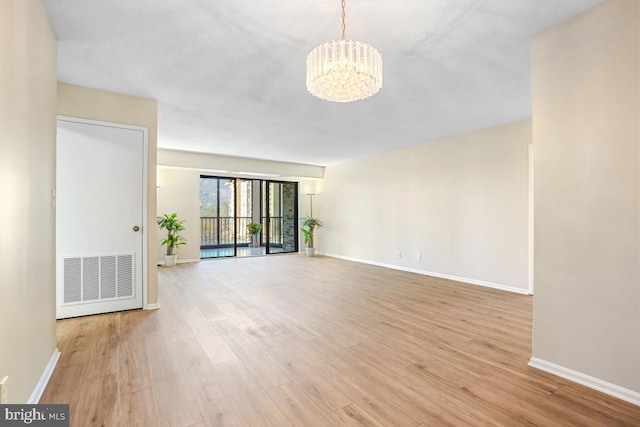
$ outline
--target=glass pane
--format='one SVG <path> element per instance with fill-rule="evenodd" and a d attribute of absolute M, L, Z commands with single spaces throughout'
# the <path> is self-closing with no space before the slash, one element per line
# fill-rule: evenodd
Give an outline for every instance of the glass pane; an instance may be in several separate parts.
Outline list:
<path fill-rule="evenodd" d="M 201 228 L 201 248 L 217 245 L 218 239 L 218 179 L 200 177 L 200 206 Z"/>
<path fill-rule="evenodd" d="M 268 253 L 294 252 L 298 250 L 297 241 L 297 183 L 293 182 L 266 182 L 265 187 L 268 193 L 263 196 L 263 206 L 266 205 L 268 217 L 266 224 L 268 224 Z"/>
<path fill-rule="evenodd" d="M 237 180 L 238 204 L 238 229 L 237 244 L 246 244 L 248 245 L 253 242 L 251 236 L 248 232 L 247 226 L 252 220 L 252 207 L 253 203 L 252 194 L 252 181 L 248 180 Z"/>
<path fill-rule="evenodd" d="M 234 180 L 219 178 L 219 208 L 220 236 L 219 245 L 224 246 L 233 246 L 235 241 L 235 210 L 234 199 L 235 195 Z"/>
<path fill-rule="evenodd" d="M 200 200 L 201 258 L 205 258 L 235 255 L 234 243 L 235 232 L 234 180 L 226 178 L 206 177 L 200 177 Z"/>
<path fill-rule="evenodd" d="M 208 217 L 217 216 L 217 179 L 205 178 L 200 178 L 200 217 Z"/>

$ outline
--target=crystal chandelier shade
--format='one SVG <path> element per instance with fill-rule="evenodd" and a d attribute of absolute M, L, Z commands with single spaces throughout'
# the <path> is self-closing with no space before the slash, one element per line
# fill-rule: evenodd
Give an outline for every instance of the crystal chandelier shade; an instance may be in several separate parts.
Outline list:
<path fill-rule="evenodd" d="M 383 66 L 382 56 L 373 46 L 359 41 L 345 40 L 345 0 L 342 0 L 342 37 L 340 41 L 334 41 L 323 44 L 317 47 L 308 54 L 306 61 L 306 85 L 309 92 L 313 95 L 324 100 L 345 103 L 365 99 L 377 93 L 382 86 Z"/>
<path fill-rule="evenodd" d="M 378 51 L 370 45 L 362 42 L 341 40 L 329 42 L 317 47 L 308 55 L 306 60 L 307 72 L 306 84 L 309 92 L 320 99 L 337 102 L 351 102 L 367 98 L 377 93 L 382 86 L 382 70 L 383 64 L 382 57 Z"/>

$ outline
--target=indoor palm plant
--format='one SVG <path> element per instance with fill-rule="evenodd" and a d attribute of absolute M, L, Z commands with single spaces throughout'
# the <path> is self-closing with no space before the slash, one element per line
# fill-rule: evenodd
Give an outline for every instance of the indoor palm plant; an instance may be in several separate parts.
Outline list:
<path fill-rule="evenodd" d="M 306 246 L 306 252 L 307 256 L 314 256 L 315 252 L 314 243 L 314 234 L 317 229 L 323 226 L 322 221 L 315 217 L 308 215 L 302 219 L 302 226 L 301 230 L 303 234 L 304 238 L 304 242 Z"/>
<path fill-rule="evenodd" d="M 247 225 L 247 229 L 252 239 L 252 245 L 255 249 L 256 248 L 260 247 L 259 234 L 262 232 L 263 228 L 263 224 L 261 223 L 256 223 L 252 222 L 248 224 Z"/>
<path fill-rule="evenodd" d="M 172 213 L 157 217 L 157 223 L 160 228 L 167 230 L 167 237 L 163 240 L 161 244 L 167 247 L 165 258 L 165 266 L 174 266 L 177 258 L 177 254 L 174 254 L 174 250 L 179 246 L 187 243 L 186 239 L 179 233 L 185 229 L 185 228 L 182 220 L 177 219 L 177 213 Z"/>

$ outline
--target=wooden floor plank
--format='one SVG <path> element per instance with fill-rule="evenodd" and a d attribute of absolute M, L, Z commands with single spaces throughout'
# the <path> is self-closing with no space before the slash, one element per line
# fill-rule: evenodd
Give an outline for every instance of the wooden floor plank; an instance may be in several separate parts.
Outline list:
<path fill-rule="evenodd" d="M 119 393 L 123 395 L 134 393 L 152 387 L 152 382 L 150 369 L 144 337 L 135 337 L 127 336 L 121 338 L 118 347 L 118 368 L 116 372 L 119 385 Z"/>
<path fill-rule="evenodd" d="M 390 402 L 379 395 L 374 390 L 370 390 L 369 395 L 363 397 L 356 402 L 358 406 L 380 423 L 386 426 L 391 426 L 395 425 L 409 427 L 414 427 L 418 425 L 418 420 L 414 419 Z"/>
<path fill-rule="evenodd" d="M 40 402 L 71 404 L 71 426 L 296 426 L 571 426 L 640 426 L 640 408 L 527 366 L 531 353 L 532 297 L 326 257 L 281 256 L 206 261 L 159 269 L 160 310 L 123 312 L 58 321 L 57 336 L 61 357 Z"/>
<path fill-rule="evenodd" d="M 79 397 L 74 406 L 70 408 L 70 424 L 76 426 L 88 426 L 105 427 L 117 425 L 119 413 L 118 402 L 118 383 L 115 375 L 108 375 L 100 377 L 85 379 L 81 384 L 78 391 Z"/>
<path fill-rule="evenodd" d="M 333 425 L 349 427 L 385 427 L 377 421 L 373 417 L 363 410 L 356 404 L 352 404 L 340 409 L 332 414 L 334 421 Z"/>
<path fill-rule="evenodd" d="M 331 420 L 321 408 L 299 387 L 293 382 L 268 390 L 268 392 L 272 399 L 294 426 L 319 427 L 325 427 L 331 425 Z"/>
<path fill-rule="evenodd" d="M 139 427 L 158 426 L 162 425 L 155 398 L 152 387 L 127 394 L 120 394 L 118 397 L 118 417 L 116 422 L 120 425 L 131 427 Z"/>
<path fill-rule="evenodd" d="M 221 364 L 217 364 L 214 368 L 216 374 L 235 401 L 250 425 L 256 427 L 264 426 L 285 427 L 294 427 L 278 407 L 243 362 L 239 360 L 235 360 Z"/>
<path fill-rule="evenodd" d="M 220 381 L 213 384 L 209 384 L 202 387 L 198 395 L 198 407 L 203 420 L 202 425 L 214 427 L 248 427 L 249 425 L 240 409 L 230 394 L 229 395 Z"/>
<path fill-rule="evenodd" d="M 61 320 L 57 322 L 57 334 L 58 348 L 61 353 L 57 366 L 60 367 L 77 364 L 88 363 L 91 357 L 94 343 L 95 331 L 97 320 L 95 317 L 81 317 L 83 318 Z"/>
<path fill-rule="evenodd" d="M 50 403 L 62 403 L 69 404 L 71 409 L 77 407 L 77 402 L 81 395 L 78 391 L 84 380 L 84 370 L 87 364 L 73 364 L 65 366 L 56 366 L 47 386 L 40 401 Z"/>
<path fill-rule="evenodd" d="M 202 421 L 198 405 L 198 388 L 201 384 L 193 382 L 189 368 L 194 365 L 193 360 L 195 350 L 200 348 L 197 341 L 180 335 L 176 336 L 168 335 L 167 337 L 158 334 L 145 340 L 151 375 L 152 386 L 162 426 L 181 427 L 187 427 Z M 203 351 L 201 357 L 206 358 Z"/>
<path fill-rule="evenodd" d="M 265 353 L 257 346 L 252 341 L 246 331 L 234 323 L 220 321 L 216 321 L 216 327 L 224 341 L 251 372 L 266 390 L 290 382 L 291 380 L 286 373 L 273 359 L 269 354 Z"/>

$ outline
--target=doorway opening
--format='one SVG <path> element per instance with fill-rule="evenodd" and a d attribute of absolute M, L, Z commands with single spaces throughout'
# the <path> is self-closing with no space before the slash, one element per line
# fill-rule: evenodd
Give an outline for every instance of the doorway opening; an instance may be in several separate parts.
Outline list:
<path fill-rule="evenodd" d="M 298 251 L 297 229 L 298 183 L 250 179 L 208 176 L 200 175 L 200 226 L 201 234 L 200 253 L 201 259 L 222 257 L 249 256 L 294 252 Z M 254 238 L 249 232 L 247 227 L 249 223 L 262 223 L 262 232 Z"/>

